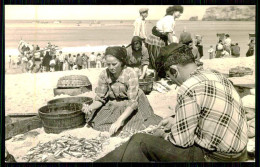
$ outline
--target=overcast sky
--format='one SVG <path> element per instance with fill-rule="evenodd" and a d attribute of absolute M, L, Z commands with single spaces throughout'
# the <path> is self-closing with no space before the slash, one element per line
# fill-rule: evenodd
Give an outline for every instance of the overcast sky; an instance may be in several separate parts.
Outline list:
<path fill-rule="evenodd" d="M 136 19 L 139 15 L 139 9 L 143 7 L 149 7 L 149 15 L 147 20 L 157 20 L 163 17 L 165 14 L 166 9 L 170 5 L 5 5 L 5 19 L 10 20 L 38 20 L 36 19 L 43 20 L 76 20 L 131 20 Z M 207 8 L 213 6 L 203 5 L 183 5 L 184 11 L 180 19 L 182 20 L 186 20 L 193 16 L 198 16 L 201 20 Z"/>

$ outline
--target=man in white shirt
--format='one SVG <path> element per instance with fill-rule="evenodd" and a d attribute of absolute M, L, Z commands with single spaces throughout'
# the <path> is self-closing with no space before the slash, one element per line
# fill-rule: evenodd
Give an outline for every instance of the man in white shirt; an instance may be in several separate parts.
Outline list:
<path fill-rule="evenodd" d="M 141 16 L 137 18 L 134 23 L 134 32 L 133 36 L 138 36 L 144 39 L 146 39 L 147 38 L 146 33 L 146 25 L 145 18 L 147 18 L 148 14 L 148 10 L 150 9 L 146 8 L 141 8 L 139 11 L 140 15 Z"/>
<path fill-rule="evenodd" d="M 214 50 L 212 45 L 211 45 L 209 50 L 208 51 L 209 55 L 209 59 L 213 59 L 214 58 L 214 54 L 215 50 Z"/>
<path fill-rule="evenodd" d="M 95 68 L 96 64 L 96 56 L 93 51 L 89 57 L 90 67 L 91 68 Z"/>

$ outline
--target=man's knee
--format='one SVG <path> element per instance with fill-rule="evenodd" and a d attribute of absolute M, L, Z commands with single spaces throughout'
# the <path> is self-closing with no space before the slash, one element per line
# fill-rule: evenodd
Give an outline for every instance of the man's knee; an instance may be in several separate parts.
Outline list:
<path fill-rule="evenodd" d="M 144 140 L 147 136 L 147 134 L 138 133 L 136 134 L 131 137 L 131 141 L 139 142 L 143 141 L 143 138 Z"/>
<path fill-rule="evenodd" d="M 134 135 L 133 135 L 130 140 L 132 141 L 130 142 L 138 143 L 142 143 L 149 144 L 150 141 L 153 141 L 155 136 L 154 136 L 147 134 L 139 133 Z"/>

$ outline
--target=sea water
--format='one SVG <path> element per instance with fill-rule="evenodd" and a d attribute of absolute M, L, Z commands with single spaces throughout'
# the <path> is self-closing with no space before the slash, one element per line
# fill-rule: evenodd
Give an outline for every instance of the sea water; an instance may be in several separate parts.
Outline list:
<path fill-rule="evenodd" d="M 130 44 L 134 29 L 133 24 L 134 20 L 130 20 L 102 21 L 103 20 L 95 21 L 87 20 L 83 21 L 73 20 L 60 20 L 60 23 L 48 20 L 43 22 L 28 20 L 21 20 L 17 21 L 13 20 L 7 20 L 5 23 L 5 45 L 6 55 L 18 52 L 17 48 L 20 40 L 22 39 L 32 44 L 38 45 L 42 48 L 46 47 L 47 43 L 50 42 L 55 45 L 59 46 L 59 48 L 68 52 L 73 51 L 83 52 L 100 51 L 100 50 L 104 51 L 107 46 L 114 45 L 118 45 L 120 46 Z M 238 43 L 241 49 L 241 57 L 244 57 L 248 49 L 249 33 L 255 33 L 255 22 L 249 21 L 186 21 L 176 20 L 175 30 L 178 38 L 182 30 L 186 29 L 186 31 L 191 33 L 193 38 L 197 35 L 203 36 L 203 40 L 202 42 L 204 50 L 204 54 L 203 59 L 208 59 L 208 50 L 212 44 L 214 50 L 218 40 L 217 33 L 228 33 L 232 39 L 232 43 Z M 156 24 L 156 20 L 147 20 L 146 29 L 148 35 L 151 34 L 152 27 Z"/>

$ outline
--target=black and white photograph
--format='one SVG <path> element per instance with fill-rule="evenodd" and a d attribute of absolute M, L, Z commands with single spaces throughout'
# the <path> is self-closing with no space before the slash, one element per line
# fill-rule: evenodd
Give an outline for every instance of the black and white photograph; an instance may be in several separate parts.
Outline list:
<path fill-rule="evenodd" d="M 4 23 L 5 73 L 5 102 L 5 163 L 50 162 L 56 163 L 70 162 L 170 162 L 255 162 L 255 101 L 256 5 L 85 5 L 4 5 Z"/>

